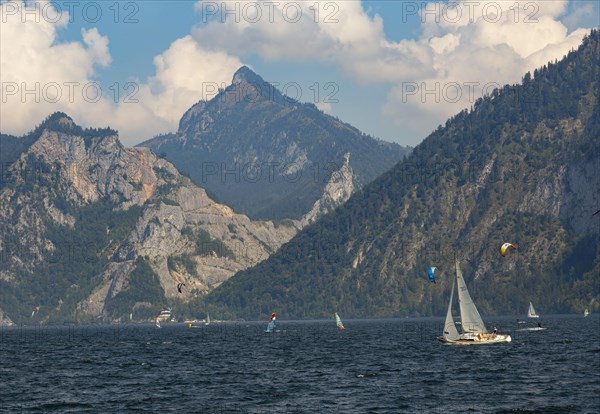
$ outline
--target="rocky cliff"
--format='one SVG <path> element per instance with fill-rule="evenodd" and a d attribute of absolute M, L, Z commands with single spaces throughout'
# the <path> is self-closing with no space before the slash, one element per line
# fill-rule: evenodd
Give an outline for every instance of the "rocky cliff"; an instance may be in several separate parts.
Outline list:
<path fill-rule="evenodd" d="M 0 248 L 3 253 L 0 265 L 0 306 L 11 320 L 22 322 L 28 318 L 41 322 L 54 319 L 99 317 L 118 318 L 133 312 L 135 317 L 143 318 L 174 301 L 184 302 L 209 291 L 235 273 L 265 259 L 298 231 L 293 225 L 276 225 L 269 221 L 254 221 L 209 198 L 204 190 L 182 175 L 166 160 L 158 157 L 148 148 L 124 148 L 113 130 L 83 130 L 64 114 L 56 113 L 36 129 L 37 139 L 10 165 L 5 167 L 0 194 Z M 146 290 L 154 293 L 145 298 Z M 34 317 L 28 316 L 37 308 Z"/>

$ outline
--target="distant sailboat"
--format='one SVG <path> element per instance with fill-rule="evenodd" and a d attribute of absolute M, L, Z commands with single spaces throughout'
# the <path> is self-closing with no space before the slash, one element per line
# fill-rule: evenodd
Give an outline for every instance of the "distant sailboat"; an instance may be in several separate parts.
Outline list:
<path fill-rule="evenodd" d="M 275 331 L 276 325 L 276 314 L 277 313 L 273 312 L 269 320 L 267 327 L 265 331 L 266 332 L 270 333 Z"/>
<path fill-rule="evenodd" d="M 210 316 L 208 312 L 207 313 L 207 318 L 205 323 L 205 327 L 206 326 L 210 325 Z"/>
<path fill-rule="evenodd" d="M 345 328 L 339 316 L 336 311 L 335 316 L 336 323 L 338 330 L 344 330 Z"/>
<path fill-rule="evenodd" d="M 453 345 L 465 345 L 488 344 L 506 342 L 510 342 L 512 338 L 508 335 L 502 335 L 494 333 L 489 334 L 475 305 L 470 296 L 459 265 L 458 259 L 456 259 L 455 264 L 456 279 L 453 283 L 449 304 L 447 312 L 443 335 L 437 339 L 446 344 Z M 452 307 L 454 294 L 454 290 L 456 283 L 458 286 L 458 299 L 460 307 L 461 329 L 463 333 L 458 333 L 452 314 Z"/>
<path fill-rule="evenodd" d="M 586 308 L 584 311 L 584 317 L 587 317 L 589 314 L 590 313 L 588 309 Z"/>
<path fill-rule="evenodd" d="M 158 318 L 156 318 L 155 323 L 157 327 L 157 328 L 161 328 L 160 321 L 160 319 Z"/>
<path fill-rule="evenodd" d="M 528 317 L 531 318 L 539 318 L 539 316 L 536 312 L 532 304 L 532 302 L 531 301 L 529 306 L 528 313 Z"/>

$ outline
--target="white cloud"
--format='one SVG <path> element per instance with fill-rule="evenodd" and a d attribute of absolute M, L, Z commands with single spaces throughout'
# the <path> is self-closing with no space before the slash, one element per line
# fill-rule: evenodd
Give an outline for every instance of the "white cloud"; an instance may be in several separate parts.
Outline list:
<path fill-rule="evenodd" d="M 190 36 L 175 40 L 166 51 L 154 58 L 155 74 L 147 81 L 121 85 L 116 89 L 104 90 L 93 80 L 96 69 L 109 66 L 112 60 L 109 50 L 109 39 L 94 28 L 81 31 L 81 42 L 58 42 L 57 32 L 68 24 L 69 15 L 63 10 L 59 13 L 48 2 L 28 3 L 18 1 L 2 3 L 0 8 L 1 34 L 1 60 L 2 104 L 0 108 L 0 125 L 2 132 L 19 135 L 26 132 L 52 112 L 63 111 L 72 116 L 78 123 L 95 127 L 108 125 L 118 130 L 121 138 L 127 144 L 133 144 L 157 134 L 176 130 L 179 119 L 188 108 L 208 93 L 215 91 L 217 87 L 230 82 L 234 72 L 242 65 L 239 59 L 223 52 L 203 50 Z M 37 18 L 30 10 L 38 10 Z M 55 22 L 53 17 L 58 15 L 62 17 Z"/>
<path fill-rule="evenodd" d="M 79 42 L 57 43 L 56 31 L 65 26 L 69 16 L 64 14 L 58 22 L 51 22 L 43 18 L 36 18 L 33 14 L 25 15 L 25 2 L 5 2 L 0 5 L 1 36 L 0 53 L 2 57 L 0 64 L 1 96 L 0 119 L 3 132 L 21 134 L 33 127 L 32 123 L 45 118 L 48 114 L 57 110 L 64 110 L 68 112 L 82 112 L 84 108 L 89 109 L 89 105 L 81 105 L 82 95 L 86 91 L 90 97 L 95 96 L 96 87 L 90 82 L 96 66 L 107 66 L 111 60 L 108 50 L 108 39 L 100 35 L 96 29 L 82 30 L 83 43 Z M 35 3 L 29 3 L 28 10 L 34 10 Z"/>
<path fill-rule="evenodd" d="M 24 8 L 22 1 L 1 3 L 2 34 L 0 75 L 3 89 L 0 117 L 2 132 L 20 134 L 31 128 L 33 123 L 58 110 L 66 111 L 83 125 L 98 126 L 108 125 L 118 129 L 124 142 L 131 144 L 159 133 L 175 130 L 181 115 L 198 99 L 211 97 L 218 87 L 229 83 L 235 70 L 242 65 L 242 59 L 250 56 L 278 62 L 314 62 L 334 65 L 354 81 L 361 84 L 383 83 L 390 86 L 382 111 L 398 123 L 420 131 L 422 137 L 449 116 L 469 106 L 490 87 L 519 82 L 524 73 L 562 56 L 580 43 L 586 31 L 568 29 L 559 19 L 577 22 L 590 8 L 576 6 L 566 17 L 568 1 L 452 2 L 454 9 L 444 2 L 429 3 L 422 17 L 421 32 L 417 39 L 393 41 L 386 37 L 384 26 L 398 23 L 367 12 L 360 1 L 339 1 L 303 2 L 282 0 L 277 2 L 242 2 L 228 0 L 221 2 L 198 2 L 196 7 L 207 21 L 192 29 L 190 34 L 172 42 L 169 48 L 154 58 L 155 74 L 148 79 L 139 81 L 125 92 L 135 92 L 136 102 L 113 102 L 112 91 L 103 91 L 102 99 L 95 102 L 81 98 L 84 90 L 93 96 L 95 71 L 112 64 L 108 38 L 94 28 L 81 31 L 81 41 L 59 42 L 56 34 L 69 23 L 65 11 L 58 21 L 23 22 L 23 15 L 14 12 L 14 5 Z M 55 83 L 61 87 L 62 99 L 53 103 L 52 87 Z M 70 81 L 78 85 L 73 91 L 68 88 Z M 331 106 L 321 105 L 321 109 L 332 112 Z M 33 93 L 22 93 L 33 88 Z"/>
<path fill-rule="evenodd" d="M 222 2 L 218 10 L 213 10 L 208 23 L 197 27 L 192 34 L 197 41 L 238 56 L 258 55 L 264 59 L 282 61 L 302 61 L 309 60 L 333 63 L 354 80 L 362 84 L 383 82 L 392 85 L 383 112 L 402 123 L 416 123 L 423 136 L 448 117 L 472 104 L 474 100 L 495 86 L 519 82 L 524 73 L 564 55 L 580 43 L 586 31 L 576 30 L 569 34 L 566 26 L 558 20 L 567 10 L 568 1 L 564 0 L 534 2 L 528 1 L 429 2 L 421 12 L 421 36 L 415 40 L 391 41 L 385 36 L 383 19 L 378 15 L 369 16 L 360 1 L 318 2 L 293 2 L 302 6 L 302 18 L 291 23 L 285 12 L 287 1 L 279 2 L 270 15 L 251 22 L 244 18 L 244 13 L 225 15 L 223 10 L 235 10 L 235 1 Z M 325 7 L 335 22 L 325 22 Z M 198 2 L 198 9 L 206 11 L 207 2 Z M 415 84 L 419 90 L 413 95 L 408 93 Z M 315 5 L 319 6 L 319 17 L 315 16 Z M 264 11 L 267 3 L 259 3 Z M 385 24 L 397 24 L 391 20 Z"/>
<path fill-rule="evenodd" d="M 320 101 L 316 103 L 317 108 L 322 111 L 328 114 L 332 114 L 332 104 L 329 102 L 324 102 Z"/>
<path fill-rule="evenodd" d="M 475 8 L 472 14 L 464 13 L 460 22 L 453 24 L 441 18 L 438 24 L 433 17 L 423 25 L 423 35 L 419 41 L 429 40 L 435 72 L 434 76 L 406 77 L 401 75 L 390 91 L 384 111 L 397 119 L 400 124 L 409 122 L 426 134 L 457 112 L 472 105 L 476 99 L 491 91 L 496 86 L 519 83 L 524 73 L 561 57 L 580 44 L 587 30 L 578 30 L 568 34 L 567 28 L 556 18 L 564 13 L 566 1 L 537 3 L 523 2 L 523 8 L 516 12 L 515 2 L 490 2 L 502 6 L 494 15 L 482 13 L 486 4 L 482 2 L 480 14 Z"/>
<path fill-rule="evenodd" d="M 280 1 L 276 2 L 264 1 L 252 2 L 259 5 L 262 18 L 256 21 L 247 18 L 242 6 L 237 14 L 226 14 L 240 6 L 240 2 L 233 0 L 219 2 L 218 10 L 211 13 L 204 13 L 210 18 L 207 24 L 196 27 L 191 34 L 200 43 L 214 50 L 221 50 L 242 57 L 256 55 L 268 60 L 299 62 L 312 61 L 338 64 L 340 68 L 360 82 L 372 80 L 375 70 L 379 80 L 394 79 L 399 71 L 417 74 L 416 68 L 420 71 L 431 61 L 427 45 L 413 42 L 391 42 L 386 39 L 381 16 L 369 17 L 359 1 L 315 2 Z M 196 8 L 206 11 L 213 2 L 200 1 Z"/>
<path fill-rule="evenodd" d="M 89 53 L 94 62 L 97 62 L 101 66 L 106 67 L 111 63 L 112 59 L 109 52 L 108 43 L 108 38 L 100 35 L 96 27 L 89 30 L 82 29 L 81 31 L 83 40 L 87 47 Z"/>
<path fill-rule="evenodd" d="M 230 83 L 234 73 L 242 64 L 239 59 L 222 52 L 204 50 L 189 35 L 177 40 L 170 45 L 169 49 L 154 58 L 156 73 L 141 90 L 141 100 L 147 103 L 156 115 L 172 123 L 176 123 L 190 106 L 201 99 L 209 99 L 213 96 L 219 87 L 225 86 Z"/>

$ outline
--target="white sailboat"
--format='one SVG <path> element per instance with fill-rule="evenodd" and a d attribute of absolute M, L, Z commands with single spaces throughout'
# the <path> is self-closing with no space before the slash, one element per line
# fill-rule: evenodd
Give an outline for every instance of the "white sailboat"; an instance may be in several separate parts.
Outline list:
<path fill-rule="evenodd" d="M 337 327 L 340 331 L 345 329 L 345 328 L 337 312 L 335 314 L 335 318 Z"/>
<path fill-rule="evenodd" d="M 210 316 L 208 312 L 207 313 L 207 318 L 205 323 L 205 327 L 206 326 L 210 325 Z"/>
<path fill-rule="evenodd" d="M 529 306 L 528 313 L 528 317 L 531 318 L 539 318 L 539 316 L 536 312 L 532 304 L 532 302 L 531 301 Z"/>
<path fill-rule="evenodd" d="M 465 345 L 488 344 L 507 342 L 511 341 L 510 335 L 504 335 L 488 332 L 477 309 L 470 296 L 459 265 L 458 258 L 455 262 L 456 279 L 453 283 L 443 334 L 437 339 L 448 345 Z M 452 308 L 455 285 L 458 285 L 458 299 L 460 307 L 461 329 L 463 333 L 458 333 L 452 314 Z"/>
<path fill-rule="evenodd" d="M 586 308 L 584 311 L 584 317 L 587 317 L 589 314 L 590 313 L 588 309 Z"/>

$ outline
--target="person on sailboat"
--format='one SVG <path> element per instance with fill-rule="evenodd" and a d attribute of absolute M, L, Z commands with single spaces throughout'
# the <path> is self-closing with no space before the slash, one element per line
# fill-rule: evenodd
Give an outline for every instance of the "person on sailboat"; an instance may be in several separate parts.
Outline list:
<path fill-rule="evenodd" d="M 496 337 L 497 331 L 497 327 L 495 326 L 493 326 L 493 337 Z"/>
<path fill-rule="evenodd" d="M 540 329 L 542 326 L 542 322 L 538 322 L 538 324 L 537 324 Z"/>

